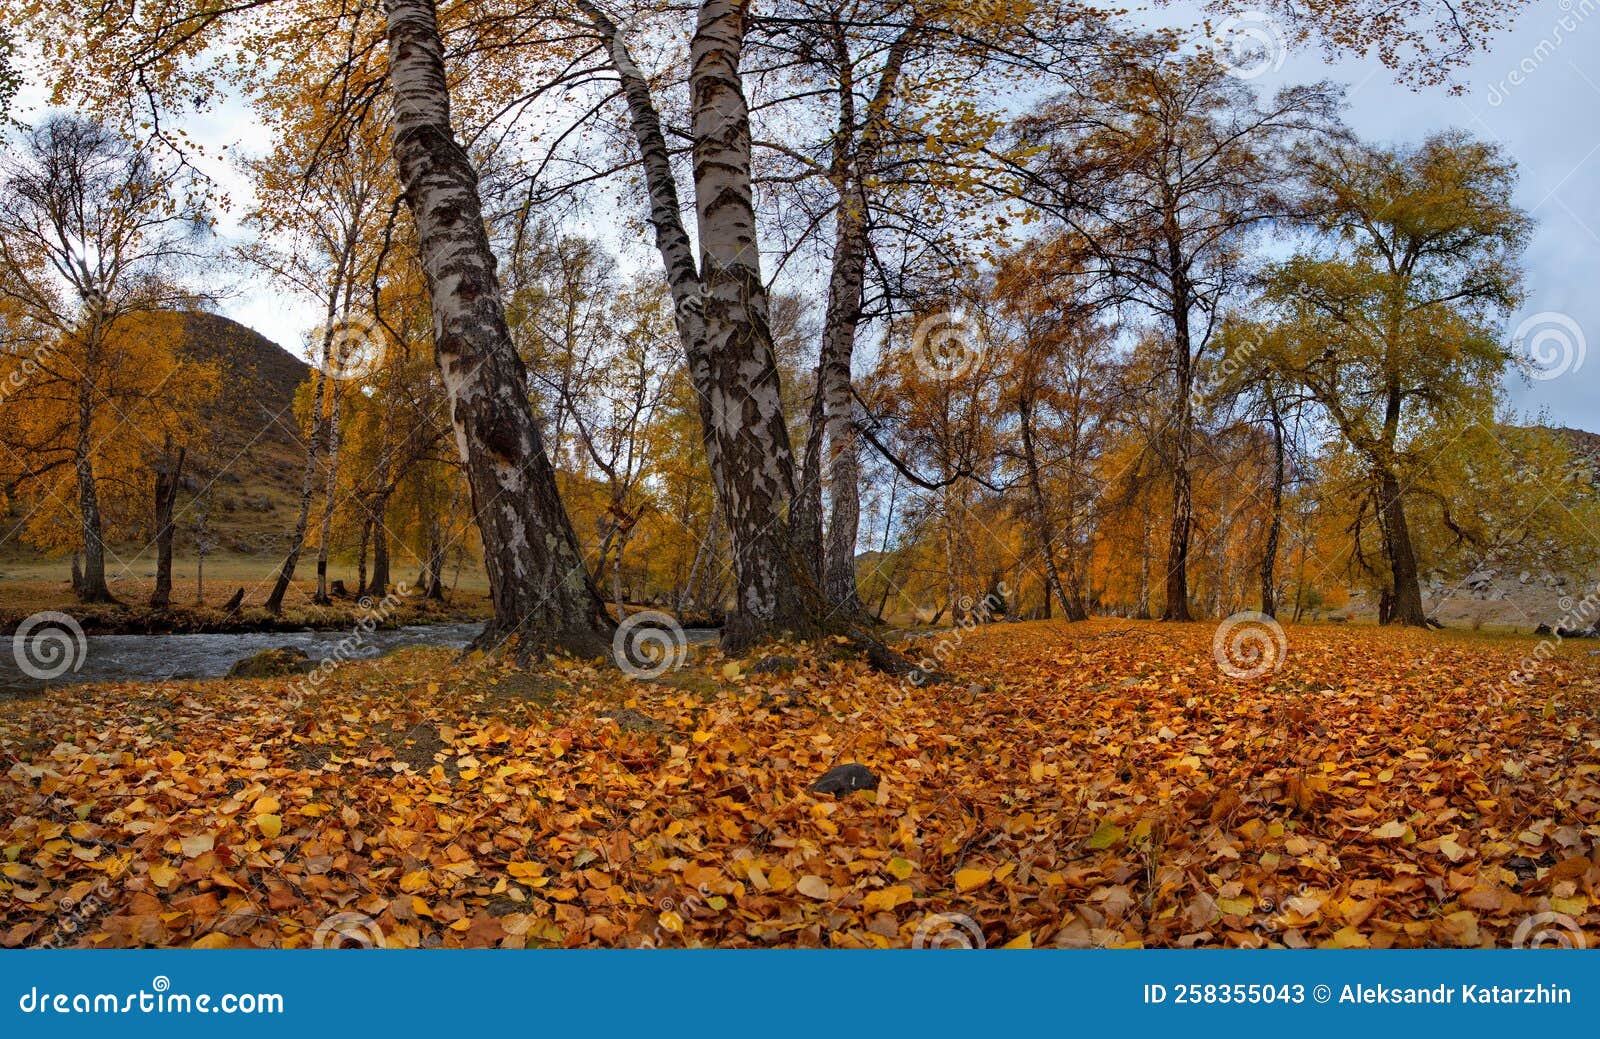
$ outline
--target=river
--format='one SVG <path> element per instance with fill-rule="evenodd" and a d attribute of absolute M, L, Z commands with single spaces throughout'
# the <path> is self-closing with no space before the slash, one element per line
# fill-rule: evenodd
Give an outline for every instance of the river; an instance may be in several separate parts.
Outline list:
<path fill-rule="evenodd" d="M 0 697 L 82 683 L 214 678 L 224 676 L 236 661 L 268 649 L 290 646 L 303 650 L 316 662 L 335 656 L 374 658 L 404 647 L 425 646 L 462 649 L 483 629 L 483 621 L 401 626 L 357 635 L 350 630 L 252 633 L 91 635 L 76 643 L 64 637 L 35 636 L 19 647 L 13 638 L 0 645 Z M 686 642 L 703 643 L 718 637 L 716 629 L 690 629 L 685 632 Z M 60 674 L 45 680 L 35 675 L 60 670 Z M 68 661 L 79 661 L 77 669 L 62 668 Z M 336 647 L 347 640 L 350 646 L 341 654 Z M 30 662 L 31 675 L 20 666 L 23 661 Z"/>

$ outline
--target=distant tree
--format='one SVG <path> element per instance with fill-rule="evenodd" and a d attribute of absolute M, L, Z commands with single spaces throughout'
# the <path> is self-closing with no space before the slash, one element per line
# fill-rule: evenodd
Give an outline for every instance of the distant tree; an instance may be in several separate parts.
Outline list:
<path fill-rule="evenodd" d="M 7 152 L 0 178 L 0 292 L 10 316 L 4 362 L 13 367 L 12 390 L 0 404 L 7 485 L 37 498 L 33 535 L 41 544 L 65 548 L 59 522 L 74 518 L 84 565 L 76 593 L 85 601 L 111 601 L 106 578 L 106 490 L 137 498 L 127 489 L 147 461 L 163 453 L 166 434 L 180 441 L 196 429 L 195 414 L 215 390 L 216 370 L 181 358 L 172 335 L 161 330 L 181 325 L 144 320 L 154 312 L 193 304 L 178 282 L 185 265 L 197 258 L 208 229 L 198 196 L 180 166 L 159 161 L 151 152 L 91 119 L 56 115 L 22 134 L 17 149 Z"/>
<path fill-rule="evenodd" d="M 1530 218 L 1512 202 L 1516 165 L 1499 147 L 1453 132 L 1430 137 L 1418 147 L 1392 148 L 1343 143 L 1300 153 L 1308 190 L 1303 213 L 1313 237 L 1308 247 L 1266 271 L 1264 301 L 1273 319 L 1256 337 L 1262 356 L 1281 378 L 1312 397 L 1365 467 L 1386 565 L 1382 620 L 1425 626 L 1416 550 L 1407 507 L 1409 492 L 1433 457 L 1466 426 L 1493 416 L 1495 393 L 1511 356 L 1500 338 L 1498 323 L 1519 302 L 1521 291 L 1520 255 L 1530 233 Z"/>
<path fill-rule="evenodd" d="M 1040 150 L 1025 171 L 1028 197 L 1084 242 L 1089 273 L 1099 279 L 1104 302 L 1140 304 L 1158 317 L 1170 347 L 1171 422 L 1166 430 L 1172 491 L 1163 619 L 1188 620 L 1190 615 L 1188 569 L 1193 522 L 1194 374 L 1199 357 L 1208 347 L 1225 299 L 1244 281 L 1249 238 L 1288 211 L 1286 149 L 1298 138 L 1330 129 L 1335 117 L 1338 93 L 1326 85 L 1291 87 L 1264 101 L 1208 55 L 1175 58 L 1159 52 L 1127 61 L 1105 79 L 1047 102 L 1018 124 L 1020 139 Z"/>

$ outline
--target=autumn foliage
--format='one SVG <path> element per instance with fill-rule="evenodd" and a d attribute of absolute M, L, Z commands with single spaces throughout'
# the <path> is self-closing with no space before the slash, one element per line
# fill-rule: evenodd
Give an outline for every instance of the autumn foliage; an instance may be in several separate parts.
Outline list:
<path fill-rule="evenodd" d="M 1095 621 L 982 626 L 957 639 L 950 683 L 918 689 L 871 670 L 835 646 L 790 646 L 766 668 L 711 651 L 657 683 L 618 684 L 614 672 L 563 658 L 534 673 L 425 650 L 347 668 L 301 701 L 285 680 L 105 687 L 5 705 L 0 736 L 10 762 L 0 784 L 0 859 L 9 897 L 0 929 L 4 945 L 306 946 L 337 913 L 361 914 L 391 947 L 726 945 L 897 946 L 924 943 L 942 913 L 971 917 L 989 946 L 1504 946 L 1528 914 L 1553 910 L 1594 928 L 1594 822 L 1600 809 L 1593 676 L 1560 654 L 1523 686 L 1501 685 L 1526 648 L 1520 643 L 1392 630 L 1291 627 L 1285 666 L 1254 682 L 1226 678 L 1212 659 L 1210 627 Z M 810 793 L 809 783 L 841 761 L 866 764 L 880 785 L 838 798 Z"/>

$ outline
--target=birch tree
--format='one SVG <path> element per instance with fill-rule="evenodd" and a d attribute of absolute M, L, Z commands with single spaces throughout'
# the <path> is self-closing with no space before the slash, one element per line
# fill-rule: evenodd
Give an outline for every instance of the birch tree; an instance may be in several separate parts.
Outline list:
<path fill-rule="evenodd" d="M 31 488 L 50 502 L 47 517 L 69 502 L 84 563 L 75 591 L 84 602 L 114 601 L 106 579 L 107 531 L 103 484 L 126 473 L 134 461 L 123 449 L 145 446 L 153 457 L 163 448 L 148 437 L 178 428 L 160 417 L 196 408 L 208 397 L 205 366 L 189 366 L 193 382 L 184 401 L 183 364 L 170 338 L 140 324 L 141 315 L 192 303 L 178 281 L 186 266 L 199 258 L 207 228 L 199 197 L 182 168 L 166 162 L 105 125 L 81 117 L 53 116 L 23 134 L 18 149 L 7 157 L 0 185 L 0 294 L 33 332 L 31 357 L 14 359 L 26 366 L 20 390 L 2 402 L 11 419 L 0 436 L 11 442 L 9 486 Z M 55 483 L 62 469 L 71 472 L 71 492 Z M 107 454 L 121 451 L 124 461 L 108 467 Z"/>

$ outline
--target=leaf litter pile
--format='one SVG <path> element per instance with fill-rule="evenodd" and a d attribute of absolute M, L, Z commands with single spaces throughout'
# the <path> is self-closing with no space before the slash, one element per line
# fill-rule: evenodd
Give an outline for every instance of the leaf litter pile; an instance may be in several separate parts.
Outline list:
<path fill-rule="evenodd" d="M 876 947 L 939 943 L 948 920 L 970 919 L 970 943 L 992 946 L 1507 946 L 1530 914 L 1559 913 L 1595 941 L 1600 934 L 1600 740 L 1594 666 L 1569 645 L 1526 685 L 1495 694 L 1532 642 L 1382 630 L 1295 626 L 1283 668 L 1250 682 L 1222 675 L 1211 654 L 1212 628 L 1098 620 L 1075 625 L 1010 623 L 926 638 L 955 645 L 944 684 L 911 690 L 830 646 L 776 646 L 766 661 L 725 661 L 714 649 L 652 683 L 594 664 L 560 659 L 532 670 L 425 649 L 343 666 L 299 703 L 288 679 L 78 687 L 0 705 L 0 945 L 286 947 L 327 944 L 328 926 L 389 947 L 770 946 Z M 809 789 L 830 767 L 862 764 L 878 784 L 833 795 Z"/>

